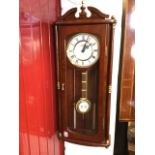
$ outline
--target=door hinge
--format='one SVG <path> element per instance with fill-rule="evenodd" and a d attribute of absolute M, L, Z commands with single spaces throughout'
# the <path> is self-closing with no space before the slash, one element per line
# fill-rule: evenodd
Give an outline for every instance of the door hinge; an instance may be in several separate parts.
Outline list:
<path fill-rule="evenodd" d="M 63 92 L 65 88 L 64 87 L 64 83 L 62 83 L 61 85 L 61 89 Z"/>

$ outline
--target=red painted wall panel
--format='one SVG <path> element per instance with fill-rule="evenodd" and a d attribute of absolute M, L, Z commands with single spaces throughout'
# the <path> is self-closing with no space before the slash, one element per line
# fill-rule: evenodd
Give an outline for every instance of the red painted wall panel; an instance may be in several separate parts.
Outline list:
<path fill-rule="evenodd" d="M 63 155 L 63 143 L 57 139 L 56 132 L 56 118 L 55 95 L 55 79 L 54 46 L 54 37 L 50 33 L 50 24 L 54 23 L 58 16 L 60 11 L 59 4 L 59 0 L 20 0 L 20 43 L 20 72 L 19 76 L 20 80 L 20 155 Z"/>

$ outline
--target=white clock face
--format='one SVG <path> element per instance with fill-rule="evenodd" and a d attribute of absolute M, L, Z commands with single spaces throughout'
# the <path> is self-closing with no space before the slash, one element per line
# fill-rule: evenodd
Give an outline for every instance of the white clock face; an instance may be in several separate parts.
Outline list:
<path fill-rule="evenodd" d="M 78 67 L 82 68 L 86 68 L 96 63 L 99 58 L 99 42 L 96 36 L 95 36 L 91 34 L 85 33 L 80 33 L 74 36 L 70 39 L 68 44 L 66 53 L 69 60 L 72 64 Z"/>

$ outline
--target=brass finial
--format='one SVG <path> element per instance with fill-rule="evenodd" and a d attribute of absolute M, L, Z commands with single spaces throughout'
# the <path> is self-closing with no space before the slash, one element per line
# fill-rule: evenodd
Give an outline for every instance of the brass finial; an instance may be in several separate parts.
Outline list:
<path fill-rule="evenodd" d="M 81 12 L 80 15 L 82 18 L 87 16 L 86 15 L 85 9 L 86 9 L 84 5 L 84 3 L 85 5 L 84 0 L 82 0 Z"/>
<path fill-rule="evenodd" d="M 84 5 L 84 0 L 82 0 L 82 5 Z"/>
<path fill-rule="evenodd" d="M 81 10 L 82 8 L 85 9 L 84 3 L 85 4 L 84 0 L 82 0 L 82 3 Z"/>

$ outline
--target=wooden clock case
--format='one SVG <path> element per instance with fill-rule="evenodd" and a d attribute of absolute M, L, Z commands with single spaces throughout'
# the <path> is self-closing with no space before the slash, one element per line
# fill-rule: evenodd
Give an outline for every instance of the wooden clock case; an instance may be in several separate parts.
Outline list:
<path fill-rule="evenodd" d="M 77 7 L 70 10 L 56 22 L 55 26 L 56 44 L 57 84 L 57 97 L 58 119 L 58 136 L 63 140 L 79 144 L 87 145 L 92 146 L 102 146 L 106 147 L 110 145 L 109 125 L 110 121 L 110 108 L 111 86 L 112 69 L 113 45 L 113 36 L 114 28 L 116 21 L 113 17 L 109 18 L 109 15 L 102 13 L 97 9 L 92 7 L 88 7 L 88 9 L 91 13 L 91 17 L 86 17 L 85 7 L 81 6 L 81 12 L 78 19 L 74 16 L 77 11 Z M 66 55 L 66 49 L 70 38 L 74 35 L 80 33 L 87 33 L 95 35 L 99 39 L 100 49 L 100 57 L 98 61 L 92 66 L 87 68 L 79 68 L 71 64 Z M 88 97 L 92 104 L 90 110 L 85 114 L 78 113 L 75 107 L 77 102 L 81 95 L 81 81 L 82 77 L 81 74 L 84 70 L 88 72 Z"/>

